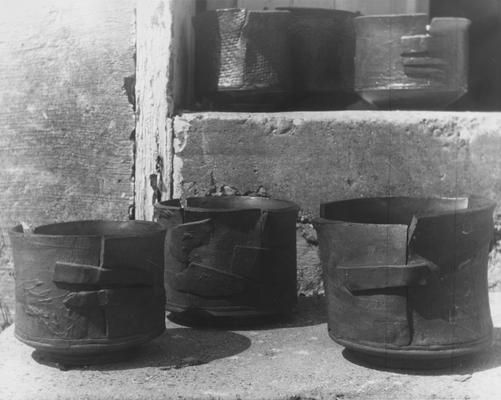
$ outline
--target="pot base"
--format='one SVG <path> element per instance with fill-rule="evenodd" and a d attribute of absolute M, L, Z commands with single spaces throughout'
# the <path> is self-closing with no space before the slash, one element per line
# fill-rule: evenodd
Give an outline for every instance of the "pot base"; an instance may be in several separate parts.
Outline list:
<path fill-rule="evenodd" d="M 249 308 L 237 307 L 223 307 L 207 309 L 208 308 L 188 308 L 170 303 L 166 303 L 166 310 L 170 311 L 168 318 L 174 322 L 182 325 L 191 326 L 243 326 L 269 324 L 289 318 L 292 314 L 292 310 L 285 311 L 271 310 L 261 310 Z"/>
<path fill-rule="evenodd" d="M 135 336 L 121 341 L 118 338 L 115 342 L 108 340 L 98 343 L 80 343 L 76 340 L 71 343 L 64 345 L 47 342 L 43 343 L 24 338 L 16 333 L 15 335 L 18 340 L 35 349 L 34 356 L 37 360 L 43 361 L 54 362 L 62 365 L 75 366 L 89 365 L 109 363 L 121 361 L 129 358 L 135 355 L 140 346 L 163 334 L 165 327 L 154 332 L 142 335 Z"/>
<path fill-rule="evenodd" d="M 381 368 L 392 369 L 421 370 L 429 370 L 438 369 L 457 368 L 472 361 L 479 356 L 491 346 L 492 340 L 490 337 L 480 341 L 463 345 L 461 347 L 436 349 L 430 350 L 407 347 L 403 347 L 399 350 L 374 347 L 356 343 L 337 338 L 329 332 L 329 336 L 337 343 L 346 347 L 345 355 L 347 359 L 356 363 L 365 364 Z"/>
<path fill-rule="evenodd" d="M 387 88 L 361 89 L 356 90 L 359 95 L 366 101 L 382 109 L 392 110 L 399 109 L 435 110 L 444 108 L 456 101 L 466 93 L 466 89 L 451 90 L 427 88 Z"/>
<path fill-rule="evenodd" d="M 376 356 L 347 349 L 343 352 L 343 356 L 348 360 L 358 365 L 385 370 L 401 370 L 414 371 L 441 370 L 455 370 L 471 363 L 475 361 L 480 356 L 477 354 L 447 358 L 429 359 L 424 360 L 420 359 L 415 360 L 409 359 L 399 359 L 388 357 Z"/>
<path fill-rule="evenodd" d="M 196 313 L 184 312 L 182 313 L 172 313 L 168 315 L 169 320 L 177 324 L 192 327 L 233 327 L 231 328 L 245 327 L 274 324 L 288 319 L 287 315 L 274 314 L 270 315 L 259 315 L 237 316 L 216 316 L 204 313 Z"/>
<path fill-rule="evenodd" d="M 290 101 L 291 94 L 289 91 L 273 90 L 234 89 L 226 89 L 215 92 L 206 93 L 201 95 L 203 105 L 208 104 L 208 107 L 223 111 L 243 112 L 247 111 L 252 112 L 281 111 L 288 108 Z"/>
<path fill-rule="evenodd" d="M 64 367 L 75 367 L 93 365 L 109 364 L 126 361 L 137 355 L 141 347 L 139 346 L 130 347 L 124 350 L 120 350 L 100 352 L 81 354 L 73 354 L 66 352 L 53 352 L 41 350 L 35 350 L 32 356 L 37 362 L 44 363 L 56 363 Z"/>

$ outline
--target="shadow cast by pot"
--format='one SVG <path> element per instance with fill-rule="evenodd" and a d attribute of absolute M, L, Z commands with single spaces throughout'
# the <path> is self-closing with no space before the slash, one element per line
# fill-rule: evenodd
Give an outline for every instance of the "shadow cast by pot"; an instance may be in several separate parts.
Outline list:
<path fill-rule="evenodd" d="M 327 322 L 327 317 L 326 300 L 324 296 L 310 296 L 312 297 L 299 296 L 296 308 L 291 314 L 287 315 L 249 318 L 212 317 L 202 312 L 197 312 L 189 314 L 171 313 L 167 317 L 171 322 L 185 326 L 207 328 L 226 329 L 243 331 L 252 330 L 264 330 L 285 328 L 313 326 L 325 323 Z"/>
<path fill-rule="evenodd" d="M 389 359 L 379 358 L 372 358 L 360 353 L 346 349 L 343 350 L 342 354 L 345 359 L 360 366 L 377 370 L 412 375 L 430 376 L 451 375 L 460 375 L 465 377 L 460 379 L 468 380 L 471 374 L 478 372 L 487 370 L 501 366 L 501 327 L 495 327 L 493 330 L 493 342 L 491 347 L 484 351 L 469 357 L 453 358 L 436 362 L 432 361 L 424 362 L 407 361 L 405 362 L 399 361 L 395 362 Z"/>
<path fill-rule="evenodd" d="M 125 351 L 118 355 L 119 359 L 112 360 L 108 359 L 107 363 L 88 365 L 66 365 L 53 359 L 46 354 L 36 351 L 32 352 L 32 358 L 42 364 L 63 370 L 72 369 L 99 370 L 103 371 L 110 370 L 124 370 L 148 367 L 158 368 L 162 370 L 176 369 L 203 364 L 219 359 L 232 356 L 241 353 L 251 346 L 251 341 L 245 336 L 232 332 L 210 329 L 173 328 L 166 331 L 163 335 L 140 347 Z"/>

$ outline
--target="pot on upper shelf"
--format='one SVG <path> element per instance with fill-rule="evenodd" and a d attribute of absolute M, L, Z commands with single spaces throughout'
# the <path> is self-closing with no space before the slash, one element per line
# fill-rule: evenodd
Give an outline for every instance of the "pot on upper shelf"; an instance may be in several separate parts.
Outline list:
<path fill-rule="evenodd" d="M 195 29 L 195 91 L 199 101 L 212 103 L 215 107 L 237 109 L 258 109 L 267 110 L 276 108 L 285 102 L 291 91 L 291 70 L 288 28 L 291 14 L 287 11 L 269 10 L 258 11 L 232 8 L 214 10 L 201 13 L 194 17 L 193 21 Z"/>
<path fill-rule="evenodd" d="M 355 17 L 356 41 L 355 74 L 355 90 L 366 101 L 384 109 L 440 109 L 454 102 L 468 91 L 468 31 L 470 20 L 463 18 L 434 18 L 430 24 L 427 14 L 410 14 L 408 15 L 380 15 Z"/>
<path fill-rule="evenodd" d="M 169 200 L 154 205 L 157 221 L 167 228 L 165 247 L 165 269 L 166 309 L 192 320 L 208 317 L 213 320 L 220 318 L 244 319 L 289 314 L 296 303 L 296 222 L 298 207 L 293 202 L 259 197 L 235 196 L 199 197 L 188 198 L 183 206 L 179 200 Z"/>

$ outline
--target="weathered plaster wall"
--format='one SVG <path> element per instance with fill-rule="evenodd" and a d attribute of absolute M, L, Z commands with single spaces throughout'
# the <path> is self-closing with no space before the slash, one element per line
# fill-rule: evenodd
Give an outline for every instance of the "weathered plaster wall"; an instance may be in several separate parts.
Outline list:
<path fill-rule="evenodd" d="M 192 46 L 192 25 L 191 18 L 195 11 L 196 5 L 200 5 L 202 1 L 190 0 L 146 0 L 137 2 L 137 74 L 136 97 L 137 113 L 135 175 L 135 218 L 140 219 L 151 220 L 153 216 L 153 205 L 158 201 L 167 199 L 171 196 L 172 134 L 168 118 L 174 114 L 178 108 L 188 102 L 192 91 L 189 77 L 191 76 L 193 59 L 191 59 L 189 50 Z"/>
<path fill-rule="evenodd" d="M 262 186 L 271 197 L 291 199 L 301 205 L 302 223 L 298 224 L 298 270 L 300 290 L 305 293 L 320 291 L 320 266 L 317 253 L 315 232 L 307 221 L 317 215 L 320 202 L 363 196 L 388 195 L 438 195 L 451 196 L 472 193 L 485 195 L 501 204 L 501 115 L 492 113 L 388 112 L 350 112 L 259 114 L 231 113 L 207 113 L 187 114 L 174 118 L 174 196 L 204 195 L 209 192 L 254 192 Z M 491 268 L 492 286 L 501 281 L 501 258 L 493 254 Z"/>
<path fill-rule="evenodd" d="M 12 281 L 5 270 L 9 257 L 6 229 L 21 221 L 34 225 L 55 221 L 98 218 L 125 219 L 134 194 L 131 179 L 133 159 L 133 144 L 131 137 L 134 127 L 134 111 L 123 88 L 125 78 L 135 74 L 134 56 L 135 40 L 134 0 L 49 0 L 41 1 L 17 0 L 2 3 L 0 21 L 0 157 L 0 297 L 10 297 Z"/>

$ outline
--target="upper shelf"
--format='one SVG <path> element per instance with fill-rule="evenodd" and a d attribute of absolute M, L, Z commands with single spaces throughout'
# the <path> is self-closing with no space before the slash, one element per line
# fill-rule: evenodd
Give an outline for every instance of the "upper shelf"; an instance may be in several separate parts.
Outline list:
<path fill-rule="evenodd" d="M 192 18 L 204 10 L 238 6 L 250 9 L 270 9 L 287 6 L 302 7 L 311 7 L 359 11 L 363 14 L 375 14 L 429 12 L 437 16 L 466 16 L 472 19 L 473 23 L 470 30 L 470 56 L 469 93 L 458 102 L 446 109 L 453 111 L 501 111 L 501 54 L 498 49 L 501 45 L 501 11 L 496 15 L 488 8 L 492 1 L 479 0 L 473 8 L 467 1 L 445 0 L 379 0 L 278 0 L 162 0 L 163 7 L 158 7 L 152 3 L 151 8 L 146 2 L 138 4 L 138 39 L 137 44 L 138 86 L 138 94 L 143 93 L 143 99 L 151 96 L 151 92 L 157 92 L 154 96 L 165 97 L 165 105 L 168 109 L 167 115 L 173 115 L 182 109 L 209 111 L 215 109 L 213 105 L 197 101 L 194 95 L 195 38 Z M 228 106 L 227 111 L 269 111 L 320 110 L 345 109 L 366 110 L 375 109 L 354 96 L 348 104 L 340 105 L 331 100 L 289 102 L 274 108 L 262 107 L 262 101 L 255 107 Z"/>

